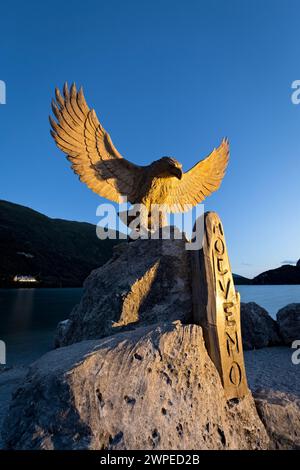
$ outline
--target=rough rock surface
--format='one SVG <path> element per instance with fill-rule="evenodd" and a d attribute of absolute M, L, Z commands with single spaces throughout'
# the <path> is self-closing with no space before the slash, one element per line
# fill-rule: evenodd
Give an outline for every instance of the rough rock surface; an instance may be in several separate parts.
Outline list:
<path fill-rule="evenodd" d="M 300 303 L 292 303 L 279 310 L 277 314 L 277 322 L 279 326 L 280 332 L 286 345 L 290 345 L 294 340 L 300 340 Z"/>
<path fill-rule="evenodd" d="M 55 342 L 56 347 L 70 344 L 83 340 L 99 338 L 117 333 L 127 325 L 132 328 L 138 322 L 139 326 L 162 321 L 180 320 L 184 322 L 190 322 L 192 313 L 189 251 L 185 250 L 185 240 L 138 240 L 130 243 L 126 242 L 115 247 L 113 258 L 103 266 L 93 271 L 84 283 L 84 293 L 80 303 L 74 308 L 68 321 L 58 325 Z"/>
<path fill-rule="evenodd" d="M 15 395 L 4 427 L 6 447 L 16 449 L 234 449 L 263 449 L 268 447 L 269 439 L 262 423 L 258 417 L 253 398 L 251 394 L 240 400 L 226 401 L 219 376 L 204 347 L 201 327 L 194 325 L 183 326 L 179 321 L 172 324 L 154 325 L 120 333 L 100 340 L 86 341 L 52 351 L 32 365 L 26 380 Z"/>
<path fill-rule="evenodd" d="M 270 449 L 300 449 L 300 398 L 283 392 L 268 390 L 262 390 L 255 394 L 255 400 L 259 415 L 264 423 L 270 439 Z"/>
<path fill-rule="evenodd" d="M 278 327 L 276 323 L 269 315 L 267 311 L 254 302 L 250 302 L 248 303 L 241 303 L 241 325 L 243 344 L 245 350 L 257 349 L 265 347 L 278 345 L 282 343 L 279 333 Z"/>
<path fill-rule="evenodd" d="M 0 450 L 3 446 L 2 437 L 2 425 L 8 411 L 11 398 L 12 395 L 17 388 L 24 379 L 27 371 L 27 367 L 21 367 L 9 368 L 4 366 L 0 366 Z"/>

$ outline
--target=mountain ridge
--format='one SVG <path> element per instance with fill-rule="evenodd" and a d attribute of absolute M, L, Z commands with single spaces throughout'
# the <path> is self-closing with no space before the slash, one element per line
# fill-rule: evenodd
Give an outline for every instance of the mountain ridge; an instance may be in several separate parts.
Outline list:
<path fill-rule="evenodd" d="M 58 218 L 51 218 L 31 208 L 0 199 L 0 287 L 36 286 L 41 287 L 80 287 L 92 270 L 97 268 L 109 260 L 113 253 L 113 247 L 125 239 L 118 239 L 118 233 L 114 232 L 117 238 L 113 239 L 99 240 L 96 235 L 96 226 L 87 222 L 70 221 Z M 287 264 L 274 269 L 268 270 L 251 279 L 233 273 L 235 285 L 261 285 L 300 284 L 300 259 L 296 266 Z M 29 276 L 27 280 L 23 276 Z"/>
<path fill-rule="evenodd" d="M 77 222 L 51 218 L 32 209 L 24 206 L 6 201 L 0 199 L 0 287 L 35 285 L 41 287 L 80 287 L 92 270 L 102 265 L 111 258 L 114 245 L 121 241 L 111 239 L 99 240 L 96 235 L 96 226 L 86 222 Z"/>

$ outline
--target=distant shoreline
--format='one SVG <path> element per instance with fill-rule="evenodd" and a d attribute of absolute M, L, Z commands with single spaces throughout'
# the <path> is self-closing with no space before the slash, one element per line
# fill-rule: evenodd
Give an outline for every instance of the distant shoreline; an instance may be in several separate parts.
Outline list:
<path fill-rule="evenodd" d="M 114 247 L 125 240 L 121 239 L 111 239 L 99 240 L 96 236 L 95 226 L 91 224 L 50 218 L 30 208 L 6 201 L 0 199 L 0 255 L 1 267 L 0 288 L 59 288 L 82 287 L 85 279 L 93 269 L 97 269 L 111 259 L 114 253 Z M 235 285 L 300 285 L 300 259 L 296 265 L 287 264 L 274 269 L 263 272 L 252 279 L 236 274 L 233 275 Z"/>
<path fill-rule="evenodd" d="M 50 285 L 45 285 L 38 283 L 33 285 L 32 283 L 23 283 L 21 284 L 14 284 L 0 285 L 0 291 L 6 289 L 69 289 L 73 288 L 76 289 L 80 288 L 84 288 L 83 284 L 79 285 L 54 285 L 56 284 Z M 237 286 L 263 286 L 285 286 L 300 285 L 300 283 L 262 283 L 248 282 L 250 283 L 244 282 L 238 282 L 234 279 L 234 285 Z"/>
<path fill-rule="evenodd" d="M 45 285 L 39 283 L 35 284 L 31 283 L 24 283 L 20 284 L 14 284 L 0 285 L 0 290 L 3 289 L 53 289 L 61 289 L 68 288 L 68 289 L 72 288 L 76 289 L 79 288 L 83 288 L 83 284 L 79 285 L 58 285 L 52 284 L 54 285 L 49 285 L 45 284 Z"/>

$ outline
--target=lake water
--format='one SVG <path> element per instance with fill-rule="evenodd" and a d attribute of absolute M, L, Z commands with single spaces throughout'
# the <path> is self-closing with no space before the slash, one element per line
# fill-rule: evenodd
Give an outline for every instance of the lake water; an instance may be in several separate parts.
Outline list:
<path fill-rule="evenodd" d="M 82 288 L 58 288 L 56 289 L 0 289 L 0 339 L 4 340 L 7 348 L 7 365 L 16 365 L 27 364 L 38 358 L 39 356 L 53 348 L 53 338 L 56 326 L 59 321 L 68 318 L 70 311 L 80 300 L 82 293 Z M 296 302 L 300 303 L 300 285 L 294 286 L 236 286 L 240 293 L 242 302 L 254 301 L 265 308 L 274 319 L 276 314 L 279 309 L 290 303 Z"/>
<path fill-rule="evenodd" d="M 7 365 L 14 365 L 27 364 L 38 358 L 43 353 L 53 348 L 53 337 L 57 323 L 62 320 L 68 318 L 71 310 L 80 300 L 83 288 L 54 288 L 44 289 L 0 289 L 0 339 L 4 340 L 6 344 L 6 353 Z"/>
<path fill-rule="evenodd" d="M 278 310 L 291 303 L 300 303 L 300 285 L 263 285 L 259 286 L 237 285 L 236 290 L 241 294 L 241 302 L 249 302 L 253 301 L 266 309 L 272 318 L 276 319 L 276 314 Z"/>

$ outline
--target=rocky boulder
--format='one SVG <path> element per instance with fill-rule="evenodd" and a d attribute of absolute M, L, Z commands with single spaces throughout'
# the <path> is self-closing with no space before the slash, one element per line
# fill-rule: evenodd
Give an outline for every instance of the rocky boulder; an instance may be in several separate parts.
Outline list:
<path fill-rule="evenodd" d="M 300 340 L 300 303 L 292 303 L 278 311 L 277 316 L 277 320 L 281 334 L 286 345 L 290 345 L 294 340 Z"/>
<path fill-rule="evenodd" d="M 245 350 L 257 349 L 269 346 L 280 345 L 282 342 L 276 322 L 272 319 L 266 310 L 254 302 L 250 302 L 248 303 L 241 303 L 241 325 L 243 344 Z"/>
<path fill-rule="evenodd" d="M 207 354 L 203 340 L 201 327 L 194 325 L 183 326 L 180 322 L 169 324 L 154 325 L 123 332 L 100 340 L 86 341 L 52 351 L 33 364 L 25 381 L 14 397 L 4 427 L 5 448 L 12 449 L 200 449 L 266 449 L 270 443 L 264 427 L 258 416 L 250 391 L 243 399 L 226 401 L 218 372 Z"/>
<path fill-rule="evenodd" d="M 255 402 L 261 419 L 265 425 L 267 431 L 270 438 L 270 448 L 283 450 L 300 449 L 300 398 L 283 392 L 268 390 L 262 390 L 255 394 Z"/>
<path fill-rule="evenodd" d="M 93 271 L 84 283 L 84 292 L 80 303 L 73 310 L 69 319 L 58 325 L 55 343 L 56 347 L 67 345 L 83 340 L 99 338 L 111 335 L 125 329 L 133 328 L 138 322 L 138 326 L 165 321 L 180 320 L 184 322 L 191 322 L 192 310 L 191 281 L 189 251 L 185 250 L 185 240 L 178 239 L 164 240 L 139 240 L 132 242 L 125 242 L 115 247 L 113 258 L 103 266 Z"/>

